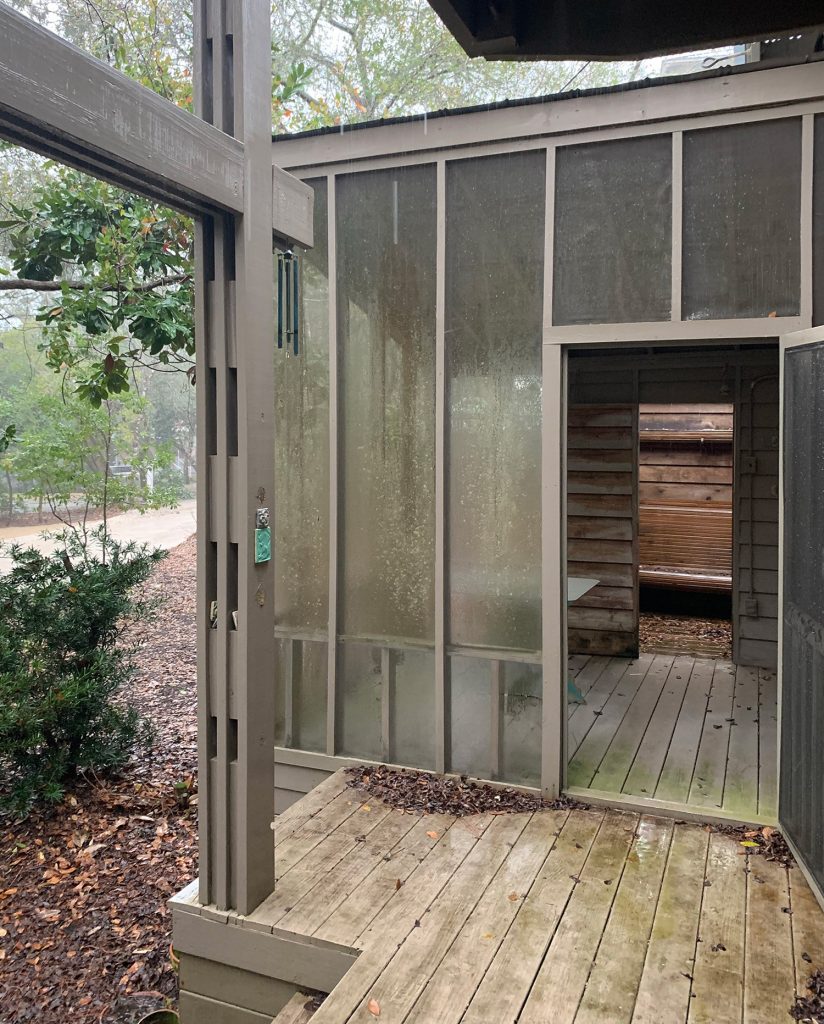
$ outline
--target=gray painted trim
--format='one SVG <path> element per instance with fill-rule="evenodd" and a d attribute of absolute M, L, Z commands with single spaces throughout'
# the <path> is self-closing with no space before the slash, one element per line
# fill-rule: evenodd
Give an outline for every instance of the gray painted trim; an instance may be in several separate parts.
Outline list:
<path fill-rule="evenodd" d="M 566 787 L 563 792 L 568 796 L 595 806 L 612 808 L 684 821 L 691 821 L 699 823 L 743 825 L 776 826 L 776 817 L 760 815 L 745 819 L 720 809 L 688 806 L 681 803 L 602 792 L 597 790 L 578 787 Z"/>
<path fill-rule="evenodd" d="M 328 344 L 329 384 L 329 537 L 327 665 L 327 717 L 326 740 L 327 755 L 336 754 L 336 698 L 337 652 L 338 530 L 339 444 L 338 433 L 338 397 L 337 279 L 336 222 L 336 178 L 331 174 L 327 180 L 328 266 L 328 316 L 329 338 Z"/>
<path fill-rule="evenodd" d="M 683 225 L 683 132 L 679 130 L 672 133 L 672 167 L 671 190 L 672 194 L 671 253 L 671 320 L 682 321 L 682 274 L 683 256 L 682 247 Z"/>
<path fill-rule="evenodd" d="M 289 168 L 308 168 L 330 163 L 349 163 L 392 155 L 396 164 L 398 155 L 439 149 L 452 151 L 460 147 L 526 140 L 582 132 L 644 134 L 647 128 L 671 131 L 682 118 L 700 119 L 701 125 L 752 120 L 762 116 L 786 116 L 786 110 L 776 113 L 766 108 L 808 103 L 819 104 L 824 96 L 824 77 L 816 63 L 751 71 L 748 75 L 731 75 L 689 82 L 677 82 L 650 89 L 581 97 L 576 100 L 455 114 L 419 122 L 385 125 L 307 138 L 280 138 L 273 146 L 279 162 Z"/>
<path fill-rule="evenodd" d="M 192 955 L 295 985 L 326 992 L 331 991 L 357 959 L 358 952 L 350 947 L 280 930 L 273 932 L 240 927 L 230 919 L 225 923 L 190 914 L 175 912 L 173 920 L 174 947 L 178 955 Z"/>
<path fill-rule="evenodd" d="M 244 199 L 243 144 L 173 104 L 3 4 L 0 8 L 0 134 L 8 139 L 150 197 L 192 211 L 216 210 L 242 211 Z"/>
<path fill-rule="evenodd" d="M 436 203 L 437 217 L 436 240 L 436 356 L 435 379 L 435 565 L 434 569 L 435 607 L 434 639 L 435 643 L 435 768 L 443 773 L 451 762 L 451 708 L 448 669 L 446 661 L 447 612 L 446 523 L 446 429 L 447 411 L 445 323 L 446 219 L 446 166 L 443 160 L 437 162 L 436 175 Z"/>

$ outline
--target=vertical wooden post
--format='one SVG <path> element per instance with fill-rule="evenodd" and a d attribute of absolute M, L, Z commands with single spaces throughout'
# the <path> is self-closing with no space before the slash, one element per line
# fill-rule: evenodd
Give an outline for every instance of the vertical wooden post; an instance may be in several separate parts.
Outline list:
<path fill-rule="evenodd" d="M 273 839 L 274 655 L 272 562 L 254 565 L 255 510 L 272 505 L 274 480 L 274 295 L 272 253 L 271 75 L 269 4 L 262 0 L 197 0 L 195 14 L 196 113 L 244 143 L 244 214 L 203 220 L 197 228 L 197 381 L 199 393 L 198 561 L 198 699 L 199 709 L 201 902 L 250 913 L 274 887 Z M 216 628 L 210 629 L 211 601 L 217 601 Z"/>
<path fill-rule="evenodd" d="M 436 355 L 435 388 L 435 565 L 434 573 L 435 599 L 434 653 L 435 657 L 435 769 L 443 773 L 451 764 L 451 696 L 446 651 L 446 515 L 446 428 L 445 290 L 446 258 L 446 162 L 440 159 L 437 164 L 436 193 L 437 226 L 436 243 Z"/>

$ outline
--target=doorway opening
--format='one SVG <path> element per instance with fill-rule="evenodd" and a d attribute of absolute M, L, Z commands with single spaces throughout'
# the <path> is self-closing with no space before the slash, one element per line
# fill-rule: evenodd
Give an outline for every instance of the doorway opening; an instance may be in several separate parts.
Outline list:
<path fill-rule="evenodd" d="M 567 789 L 650 806 L 664 802 L 740 820 L 774 822 L 776 810 L 776 733 L 778 446 L 778 360 L 777 345 L 714 345 L 625 351 L 580 349 L 568 353 L 566 516 L 567 544 Z"/>
<path fill-rule="evenodd" d="M 638 496 L 639 550 L 639 651 L 676 654 L 692 654 L 729 660 L 732 656 L 733 473 L 734 404 L 730 403 L 678 404 L 639 404 Z"/>

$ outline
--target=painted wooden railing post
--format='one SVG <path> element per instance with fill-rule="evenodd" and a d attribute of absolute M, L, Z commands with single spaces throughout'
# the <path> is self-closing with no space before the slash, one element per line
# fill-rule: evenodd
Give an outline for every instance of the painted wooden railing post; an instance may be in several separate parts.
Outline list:
<path fill-rule="evenodd" d="M 200 811 L 200 901 L 249 914 L 274 887 L 273 837 L 274 657 L 272 562 L 255 564 L 254 535 L 256 509 L 273 506 L 274 424 L 272 209 L 270 10 L 268 0 L 196 0 L 195 21 L 196 110 L 200 117 L 244 143 L 243 213 L 202 218 L 196 231 L 197 280 L 198 494 L 198 679 Z"/>

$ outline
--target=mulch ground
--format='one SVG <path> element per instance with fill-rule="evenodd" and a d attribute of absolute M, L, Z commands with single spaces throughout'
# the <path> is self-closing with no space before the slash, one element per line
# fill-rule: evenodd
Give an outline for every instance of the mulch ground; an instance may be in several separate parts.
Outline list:
<path fill-rule="evenodd" d="M 728 659 L 732 658 L 732 626 L 729 620 L 651 613 L 641 613 L 639 627 L 640 650 L 644 652 L 676 654 L 690 654 L 715 658 Z"/>
<path fill-rule="evenodd" d="M 141 754 L 120 779 L 87 779 L 49 814 L 35 814 L 22 823 L 0 823 L 0 1020 L 5 1024 L 131 1024 L 151 1009 L 161 1007 L 176 997 L 177 982 L 169 954 L 171 921 L 165 900 L 197 875 L 196 810 L 195 553 L 192 539 L 179 546 L 158 567 L 146 587 L 165 599 L 157 622 L 140 626 L 140 670 L 127 695 L 155 725 L 158 737 L 152 750 Z"/>

